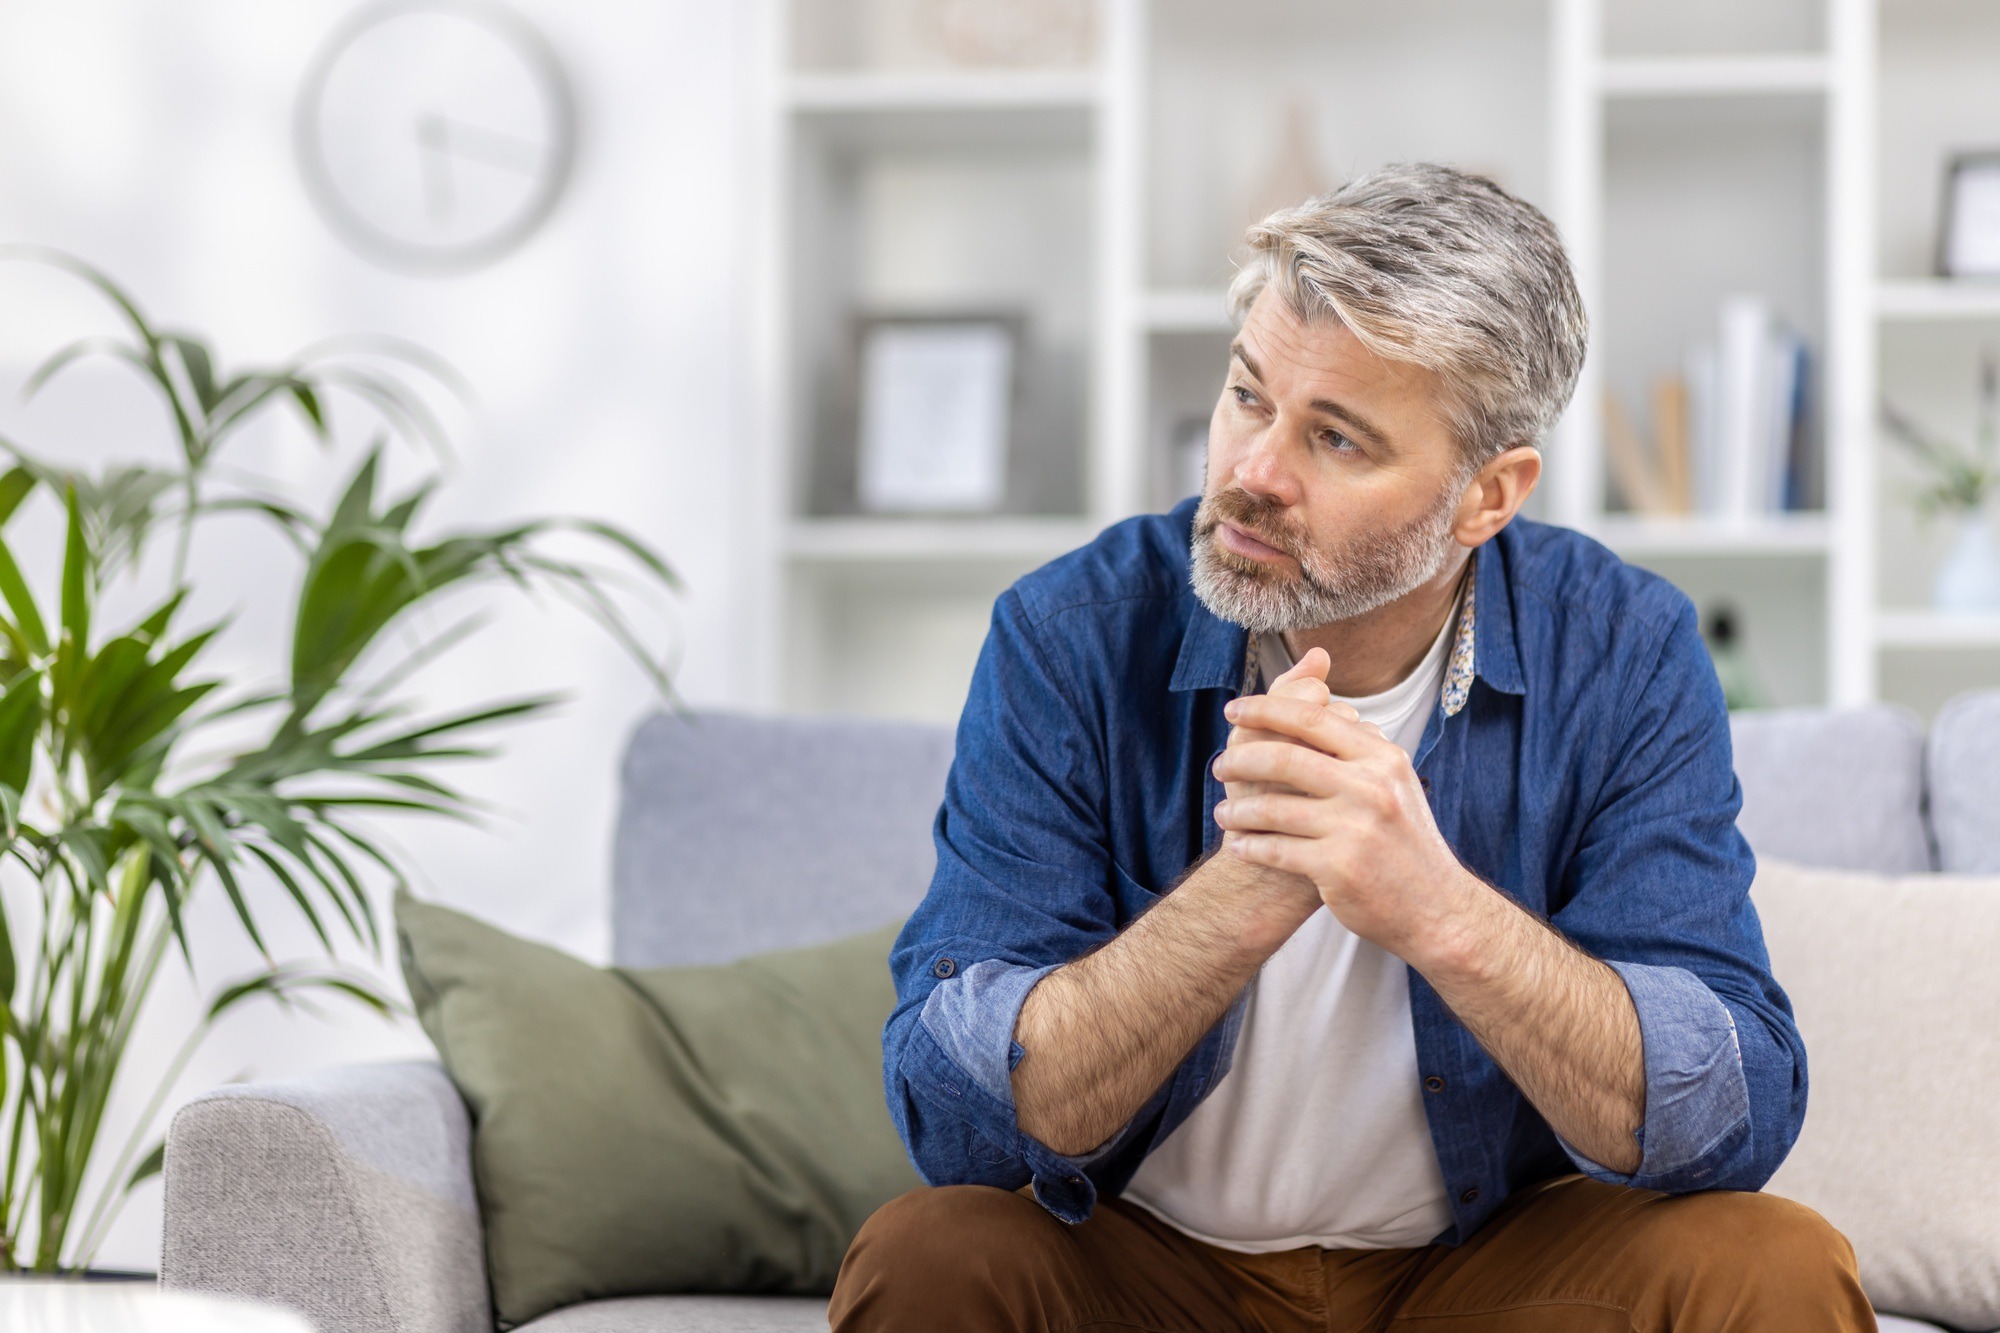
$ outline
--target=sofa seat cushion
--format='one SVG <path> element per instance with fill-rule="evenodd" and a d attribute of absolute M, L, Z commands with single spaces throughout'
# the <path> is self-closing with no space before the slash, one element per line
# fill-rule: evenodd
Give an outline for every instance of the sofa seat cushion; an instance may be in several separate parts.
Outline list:
<path fill-rule="evenodd" d="M 1932 874 L 1894 877 L 1764 862 L 1752 890 L 1777 980 L 1789 993 L 1807 1052 L 1811 1094 L 1800 1139 L 1767 1188 L 1818 1210 L 1853 1242 L 1864 1287 L 1876 1308 L 1968 1329 L 2000 1328 L 2000 1139 L 1993 1131 L 2000 1100 L 2000 971 L 2000 879 Z"/>
<path fill-rule="evenodd" d="M 828 1333 L 827 1301 L 811 1297 L 727 1296 L 682 1295 L 638 1297 L 591 1301 L 552 1312 L 521 1326 L 522 1333 L 656 1333 Z"/>

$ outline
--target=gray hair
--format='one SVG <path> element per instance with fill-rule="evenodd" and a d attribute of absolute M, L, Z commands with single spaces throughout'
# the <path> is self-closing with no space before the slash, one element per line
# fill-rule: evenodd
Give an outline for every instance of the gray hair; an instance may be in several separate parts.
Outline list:
<path fill-rule="evenodd" d="M 1587 344 L 1588 322 L 1565 251 L 1549 218 L 1487 179 L 1433 163 L 1391 165 L 1303 204 L 1274 213 L 1248 230 L 1249 253 L 1229 289 L 1230 309 L 1239 326 L 1259 294 L 1273 283 L 1294 315 L 1309 323 L 1333 317 L 1376 355 L 1433 370 L 1448 386 L 1451 425 L 1471 467 L 1510 447 L 1537 443 L 1557 420 L 1575 388 Z"/>

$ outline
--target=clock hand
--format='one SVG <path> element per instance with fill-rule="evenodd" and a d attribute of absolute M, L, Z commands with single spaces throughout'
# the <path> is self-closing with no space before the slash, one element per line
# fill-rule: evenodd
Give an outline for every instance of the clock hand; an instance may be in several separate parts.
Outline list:
<path fill-rule="evenodd" d="M 512 134 L 488 129 L 434 113 L 424 119 L 435 123 L 436 147 L 441 151 L 491 166 L 531 175 L 539 169 L 547 153 L 546 145 Z"/>
<path fill-rule="evenodd" d="M 448 155 L 452 152 L 448 120 L 437 113 L 423 113 L 417 119 L 416 136 L 421 149 L 420 160 L 428 216 L 434 225 L 448 222 L 454 210 L 455 198 Z"/>

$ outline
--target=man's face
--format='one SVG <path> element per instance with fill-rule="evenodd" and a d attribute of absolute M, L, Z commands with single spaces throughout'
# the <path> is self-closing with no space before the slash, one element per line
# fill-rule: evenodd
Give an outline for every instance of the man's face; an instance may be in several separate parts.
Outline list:
<path fill-rule="evenodd" d="M 1430 371 L 1370 353 L 1339 321 L 1302 323 L 1269 287 L 1257 298 L 1232 348 L 1228 376 L 1211 421 L 1204 494 L 1194 522 L 1193 561 L 1195 590 L 1213 613 L 1258 632 L 1303 630 L 1364 614 L 1410 593 L 1439 573 L 1454 547 L 1453 526 L 1469 474 L 1446 420 L 1442 387 Z"/>

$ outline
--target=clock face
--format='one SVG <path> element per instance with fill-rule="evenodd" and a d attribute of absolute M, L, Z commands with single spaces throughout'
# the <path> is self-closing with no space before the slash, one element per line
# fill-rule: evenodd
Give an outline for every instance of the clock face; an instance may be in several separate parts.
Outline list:
<path fill-rule="evenodd" d="M 295 122 L 296 150 L 308 193 L 328 224 L 355 249 L 383 263 L 407 269 L 464 270 L 492 261 L 526 240 L 549 215 L 567 182 L 574 150 L 574 111 L 569 86 L 550 46 L 524 19 L 494 0 L 389 0 L 361 8 L 329 38 L 302 84 Z"/>

